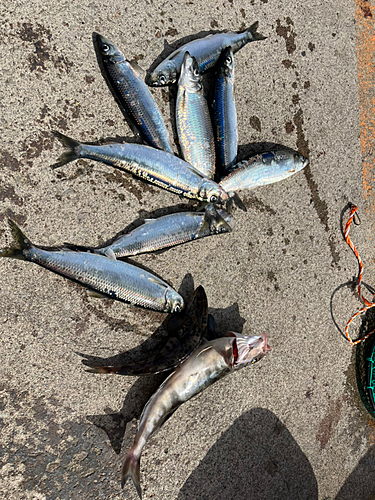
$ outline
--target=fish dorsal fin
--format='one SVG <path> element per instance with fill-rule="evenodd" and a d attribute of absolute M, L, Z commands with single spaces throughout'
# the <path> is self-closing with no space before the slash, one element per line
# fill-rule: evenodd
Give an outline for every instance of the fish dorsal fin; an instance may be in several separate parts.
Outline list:
<path fill-rule="evenodd" d="M 99 292 L 92 290 L 87 290 L 87 295 L 92 298 L 104 299 L 108 299 L 110 298 L 106 295 L 102 294 Z"/>

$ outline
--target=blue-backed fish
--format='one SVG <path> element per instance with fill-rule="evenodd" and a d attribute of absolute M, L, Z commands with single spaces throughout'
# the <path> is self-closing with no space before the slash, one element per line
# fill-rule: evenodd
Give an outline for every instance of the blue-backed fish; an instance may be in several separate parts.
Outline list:
<path fill-rule="evenodd" d="M 56 137 L 69 149 L 50 167 L 54 169 L 80 158 L 85 158 L 95 160 L 131 173 L 140 178 L 176 194 L 203 201 L 222 204 L 228 200 L 227 194 L 217 183 L 202 176 L 200 172 L 183 160 L 167 152 L 144 145 L 127 143 L 114 143 L 96 146 L 81 143 L 55 131 Z"/>
<path fill-rule="evenodd" d="M 156 276 L 134 265 L 125 262 L 109 259 L 104 256 L 92 253 L 82 252 L 76 252 L 69 249 L 47 249 L 33 245 L 14 222 L 9 220 L 10 226 L 18 248 L 7 248 L 0 250 L 0 257 L 8 257 L 33 262 L 45 268 L 82 285 L 89 289 L 91 295 L 114 299 L 145 308 L 163 312 L 170 312 L 174 313 L 181 312 L 184 306 L 183 298 L 168 284 Z"/>
<path fill-rule="evenodd" d="M 234 95 L 234 61 L 233 52 L 231 47 L 227 47 L 223 51 L 219 61 L 214 80 L 214 87 L 212 104 L 214 133 L 216 144 L 216 165 L 221 174 L 230 170 L 236 163 L 238 144 L 237 117 Z"/>
<path fill-rule="evenodd" d="M 212 34 L 200 39 L 193 40 L 182 46 L 173 52 L 155 68 L 145 81 L 152 86 L 163 86 L 172 84 L 177 82 L 183 60 L 184 54 L 188 51 L 191 56 L 195 57 L 198 63 L 200 73 L 203 74 L 213 68 L 217 62 L 223 49 L 226 47 L 231 46 L 234 54 L 250 41 L 262 40 L 267 38 L 257 32 L 258 26 L 258 22 L 256 22 L 245 31 L 241 33 L 231 32 Z"/>
<path fill-rule="evenodd" d="M 178 83 L 178 88 L 176 104 L 176 126 L 181 150 L 183 158 L 194 167 L 201 172 L 204 177 L 212 179 L 215 173 L 215 145 L 210 113 L 206 97 L 205 97 L 197 61 L 186 51 L 182 64 L 180 77 Z"/>
<path fill-rule="evenodd" d="M 99 64 L 102 70 L 103 75 L 111 91 L 115 97 L 122 111 L 132 130 L 138 135 L 149 145 L 166 151 L 173 154 L 173 151 L 168 132 L 164 123 L 161 113 L 154 100 L 147 86 L 144 82 L 140 68 L 134 63 L 128 61 L 123 53 L 111 42 L 97 33 L 93 33 L 93 41 Z"/>
<path fill-rule="evenodd" d="M 308 159 L 302 155 L 292 150 L 274 150 L 262 153 L 254 156 L 237 164 L 232 168 L 231 173 L 222 179 L 219 184 L 230 196 L 244 189 L 251 189 L 280 181 L 290 176 L 304 168 L 308 163 Z"/>

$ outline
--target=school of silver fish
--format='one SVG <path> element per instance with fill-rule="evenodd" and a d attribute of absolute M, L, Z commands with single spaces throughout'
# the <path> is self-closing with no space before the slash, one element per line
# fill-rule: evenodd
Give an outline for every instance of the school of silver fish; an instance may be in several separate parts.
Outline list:
<path fill-rule="evenodd" d="M 86 287 L 92 296 L 118 300 L 137 306 L 172 314 L 180 313 L 165 346 L 141 362 L 106 366 L 86 364 L 89 372 L 128 375 L 143 375 L 173 370 L 144 407 L 133 445 L 127 455 L 122 470 L 121 485 L 131 478 L 141 499 L 142 493 L 140 482 L 140 456 L 149 438 L 179 406 L 227 374 L 261 359 L 270 349 L 267 335 L 245 335 L 228 331 L 224 337 L 207 340 L 208 307 L 206 294 L 202 287 L 198 287 L 186 307 L 183 297 L 170 285 L 157 276 L 134 264 L 117 259 L 161 250 L 209 236 L 231 232 L 234 226 L 233 205 L 246 209 L 238 194 L 242 190 L 255 188 L 283 180 L 304 168 L 309 160 L 297 152 L 284 148 L 267 151 L 237 162 L 238 138 L 234 80 L 234 54 L 250 42 L 264 40 L 256 22 L 245 31 L 217 33 L 193 40 L 175 50 L 146 76 L 136 63 L 130 62 L 115 44 L 97 33 L 92 34 L 94 47 L 100 69 L 107 84 L 133 132 L 145 144 L 111 143 L 101 145 L 83 144 L 56 131 L 54 133 L 66 149 L 53 165 L 53 170 L 80 158 L 98 161 L 129 173 L 138 178 L 174 193 L 204 203 L 198 211 L 172 213 L 158 218 L 144 220 L 142 224 L 101 247 L 82 247 L 68 243 L 54 249 L 33 245 L 13 221 L 9 221 L 15 242 L 14 246 L 0 250 L 0 256 L 33 262 Z M 176 126 L 182 158 L 176 156 L 161 113 L 148 87 L 160 87 L 177 83 Z M 202 75 L 210 71 L 214 74 L 211 101 L 203 84 Z"/>

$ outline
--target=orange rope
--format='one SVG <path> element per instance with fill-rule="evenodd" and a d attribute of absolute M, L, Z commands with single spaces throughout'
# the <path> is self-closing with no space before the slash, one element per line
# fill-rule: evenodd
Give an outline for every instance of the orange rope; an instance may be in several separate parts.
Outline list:
<path fill-rule="evenodd" d="M 375 301 L 374 303 L 369 301 L 362 295 L 361 284 L 363 273 L 363 268 L 364 268 L 362 260 L 355 246 L 352 242 L 349 235 L 349 230 L 352 223 L 355 214 L 358 209 L 357 205 L 352 205 L 350 215 L 345 227 L 344 235 L 346 243 L 348 244 L 353 251 L 358 261 L 359 265 L 359 274 L 358 278 L 357 287 L 359 298 L 363 301 L 366 306 L 354 314 L 349 320 L 346 325 L 344 333 L 348 341 L 351 345 L 355 345 L 363 341 L 369 337 L 374 331 L 371 332 L 361 338 L 357 340 L 353 341 L 348 332 L 349 326 L 354 319 L 359 315 L 365 312 L 375 306 Z"/>

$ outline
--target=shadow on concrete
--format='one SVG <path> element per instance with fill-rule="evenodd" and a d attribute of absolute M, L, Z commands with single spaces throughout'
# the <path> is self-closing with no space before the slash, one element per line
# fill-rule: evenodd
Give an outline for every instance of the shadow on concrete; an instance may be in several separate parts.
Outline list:
<path fill-rule="evenodd" d="M 362 458 L 356 467 L 345 482 L 334 500 L 375 500 L 375 446 L 372 446 Z"/>
<path fill-rule="evenodd" d="M 318 500 L 318 488 L 316 479 L 310 463 L 288 430 L 272 412 L 261 408 L 255 408 L 243 414 L 213 446 L 199 465 L 186 481 L 179 494 L 178 500 L 242 500 L 246 499 L 257 500 L 278 500 L 282 499 L 295 500 Z"/>

